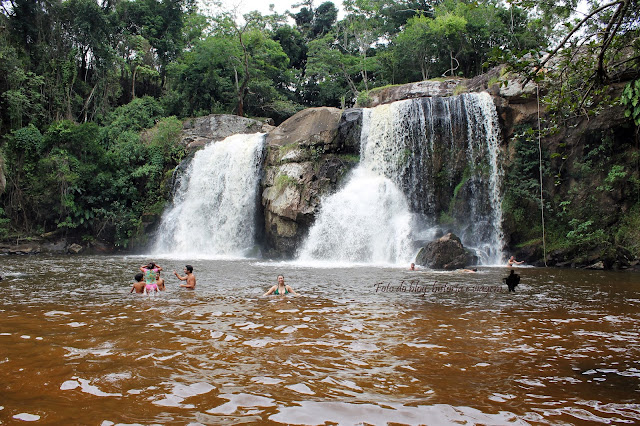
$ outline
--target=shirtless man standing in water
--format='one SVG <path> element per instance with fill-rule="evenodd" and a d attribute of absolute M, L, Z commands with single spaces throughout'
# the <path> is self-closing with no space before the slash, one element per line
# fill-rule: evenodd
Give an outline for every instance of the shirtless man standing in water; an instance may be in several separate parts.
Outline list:
<path fill-rule="evenodd" d="M 189 289 L 194 290 L 196 285 L 196 278 L 193 272 L 193 267 L 190 265 L 185 265 L 184 272 L 187 274 L 184 277 L 180 276 L 175 270 L 173 271 L 176 277 L 182 281 L 186 281 L 186 284 L 180 284 L 180 286 Z"/>

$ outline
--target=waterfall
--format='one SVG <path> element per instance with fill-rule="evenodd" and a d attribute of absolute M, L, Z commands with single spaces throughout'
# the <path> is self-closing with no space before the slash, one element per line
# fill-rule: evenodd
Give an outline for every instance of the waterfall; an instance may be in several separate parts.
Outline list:
<path fill-rule="evenodd" d="M 403 194 L 391 180 L 375 173 L 363 166 L 358 166 L 353 172 L 347 184 L 341 191 L 324 199 L 317 219 L 299 253 L 298 259 L 305 262 L 318 260 L 336 262 L 359 263 L 397 263 L 411 256 L 410 236 L 412 216 Z"/>
<path fill-rule="evenodd" d="M 497 264 L 502 262 L 503 237 L 500 198 L 503 173 L 499 161 L 499 128 L 496 110 L 489 93 L 478 93 L 443 98 L 437 97 L 406 100 L 363 110 L 361 141 L 361 160 L 342 189 L 323 200 L 321 209 L 299 253 L 299 260 L 341 260 L 355 262 L 409 263 L 417 248 L 416 242 L 432 239 L 437 232 L 454 231 L 466 247 L 474 249 L 482 264 Z"/>
<path fill-rule="evenodd" d="M 164 253 L 183 256 L 214 256 L 245 257 L 255 247 L 257 211 L 259 207 L 259 185 L 264 154 L 265 138 L 264 134 L 237 134 L 229 137 L 222 141 L 210 144 L 196 153 L 179 185 L 171 207 L 165 210 L 159 227 L 154 252 L 160 254 Z"/>
<path fill-rule="evenodd" d="M 325 261 L 359 263 L 402 263 L 411 256 L 412 250 L 410 237 L 413 218 L 405 196 L 396 184 L 380 170 L 387 164 L 395 161 L 393 153 L 388 152 L 387 136 L 392 132 L 393 124 L 392 115 L 388 113 L 389 106 L 385 105 L 368 111 L 372 114 L 364 114 L 361 138 L 361 162 L 351 174 L 344 188 L 323 200 L 317 219 L 299 253 L 298 260 L 305 261 L 321 260 Z M 369 144 L 369 137 L 371 133 L 384 136 L 377 141 Z M 370 119 L 373 113 L 376 119 Z"/>

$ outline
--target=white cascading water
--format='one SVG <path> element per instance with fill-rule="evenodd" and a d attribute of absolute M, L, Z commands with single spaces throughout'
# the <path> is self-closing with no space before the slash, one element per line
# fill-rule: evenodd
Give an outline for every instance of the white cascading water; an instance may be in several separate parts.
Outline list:
<path fill-rule="evenodd" d="M 255 248 L 256 216 L 259 205 L 259 184 L 261 176 L 265 141 L 265 134 L 237 134 L 229 137 L 222 141 L 210 144 L 196 153 L 181 181 L 173 201 L 173 206 L 165 210 L 160 225 L 154 250 L 155 254 L 166 254 L 174 256 L 219 257 L 245 257 Z"/>
<path fill-rule="evenodd" d="M 407 100 L 363 110 L 360 163 L 350 176 L 344 188 L 323 200 L 319 215 L 299 253 L 299 261 L 319 260 L 373 263 L 408 263 L 415 254 L 414 240 L 430 239 L 439 231 L 453 230 L 459 236 L 465 246 L 475 250 L 482 264 L 500 264 L 503 259 L 503 240 L 500 198 L 503 173 L 499 165 L 499 128 L 496 110 L 489 93 L 479 93 L 443 98 L 438 97 Z M 438 200 L 442 187 L 455 194 L 451 200 Z M 439 215 L 447 211 L 453 223 L 442 224 Z"/>
<path fill-rule="evenodd" d="M 364 114 L 361 138 L 361 159 L 359 164 L 351 174 L 344 188 L 323 200 L 316 221 L 299 252 L 298 259 L 304 262 L 322 261 L 352 263 L 394 264 L 402 262 L 411 257 L 412 249 L 410 236 L 413 218 L 404 195 L 394 182 L 379 172 L 380 163 L 387 161 L 382 151 L 376 148 L 376 142 L 370 143 L 368 136 L 374 132 L 384 133 L 393 126 L 390 114 L 383 112 L 387 105 L 368 111 L 377 116 L 372 120 L 369 114 Z"/>
<path fill-rule="evenodd" d="M 501 197 L 503 172 L 500 161 L 499 136 L 499 125 L 497 113 L 491 96 L 485 92 L 474 96 L 472 102 L 467 102 L 468 125 L 469 139 L 468 157 L 470 162 L 476 161 L 473 152 L 479 152 L 480 157 L 484 156 L 490 169 L 488 183 L 486 179 L 480 183 L 481 190 L 476 191 L 487 199 L 483 200 L 477 196 L 471 199 L 472 211 L 471 221 L 473 231 L 478 233 L 475 239 L 473 236 L 466 238 L 476 250 L 483 264 L 503 264 L 504 256 L 503 250 L 504 244 L 504 234 L 502 228 L 502 216 Z M 486 206 L 483 212 L 478 206 L 482 201 Z"/>

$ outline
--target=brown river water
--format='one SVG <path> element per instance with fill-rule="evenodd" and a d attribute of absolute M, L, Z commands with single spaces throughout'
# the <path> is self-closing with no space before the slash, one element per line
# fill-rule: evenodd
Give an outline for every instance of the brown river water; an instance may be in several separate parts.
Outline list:
<path fill-rule="evenodd" d="M 515 293 L 508 293 L 503 281 L 508 268 L 482 268 L 476 273 L 419 271 L 411 273 L 403 268 L 362 266 L 325 268 L 254 260 L 185 260 L 118 256 L 41 257 L 0 257 L 0 340 L 0 424 L 79 424 L 108 426 L 118 424 L 204 425 L 217 424 L 336 424 L 344 425 L 449 424 L 640 424 L 640 274 L 533 268 L 516 268 L 522 279 Z M 154 297 L 128 294 L 137 266 L 155 259 L 165 270 L 168 291 Z M 192 263 L 198 282 L 195 292 L 178 288 L 179 281 L 169 272 L 183 269 L 184 263 Z M 300 296 L 262 296 L 281 272 Z"/>

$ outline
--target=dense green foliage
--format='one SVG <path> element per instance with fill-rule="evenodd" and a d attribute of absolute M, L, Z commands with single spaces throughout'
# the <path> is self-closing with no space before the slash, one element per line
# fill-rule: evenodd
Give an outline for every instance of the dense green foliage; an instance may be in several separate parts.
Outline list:
<path fill-rule="evenodd" d="M 6 136 L 6 143 L 3 150 L 7 164 L 11 165 L 7 171 L 8 186 L 4 204 L 5 213 L 14 220 L 14 226 L 27 232 L 41 234 L 47 232 L 81 236 L 87 239 L 100 238 L 126 247 L 132 237 L 137 237 L 142 226 L 142 218 L 146 215 L 159 213 L 164 205 L 163 193 L 165 176 L 183 157 L 184 150 L 177 141 L 183 125 L 175 117 L 161 118 L 161 109 L 155 99 L 146 97 L 138 99 L 113 111 L 103 128 L 94 123 L 76 124 L 67 120 L 54 122 L 42 133 L 33 125 L 21 128 Z M 0 227 L 6 235 L 6 221 L 0 221 Z M 140 129 L 153 127 L 141 134 Z"/>
<path fill-rule="evenodd" d="M 582 14 L 572 14 L 579 1 L 534 2 L 526 0 L 513 0 L 512 3 L 536 12 L 543 27 L 549 30 L 553 42 L 548 51 L 532 50 L 525 55 L 505 48 L 501 53 L 504 62 L 539 85 L 543 112 L 541 131 L 530 129 L 523 133 L 528 137 L 515 139 L 515 158 L 512 164 L 510 188 L 506 196 L 505 210 L 514 242 L 538 250 L 536 257 L 541 260 L 542 227 L 540 201 L 539 160 L 533 153 L 538 150 L 538 137 L 542 140 L 545 159 L 542 166 L 544 211 L 546 216 L 546 240 L 549 260 L 553 263 L 569 260 L 585 265 L 602 258 L 608 266 L 623 264 L 634 256 L 640 256 L 640 236 L 633 226 L 638 223 L 640 207 L 637 121 L 624 123 L 621 114 L 611 115 L 619 102 L 625 107 L 627 117 L 637 119 L 639 94 L 637 80 L 640 75 L 640 19 L 640 2 L 629 0 L 607 2 L 585 1 Z M 609 122 L 600 122 L 603 129 L 586 131 L 588 121 L 607 116 Z"/>
<path fill-rule="evenodd" d="M 196 0 L 2 0 L 0 11 L 0 161 L 7 183 L 0 199 L 0 238 L 14 231 L 33 234 L 56 233 L 77 237 L 106 239 L 124 247 L 139 236 L 146 220 L 161 211 L 165 198 L 165 180 L 184 154 L 177 141 L 181 118 L 221 113 L 273 118 L 278 124 L 307 106 L 349 106 L 367 98 L 371 89 L 438 77 L 473 77 L 502 62 L 543 85 L 546 114 L 541 136 L 553 138 L 560 128 L 576 126 L 579 120 L 596 116 L 607 106 L 620 102 L 638 126 L 640 109 L 638 14 L 640 7 L 638 0 L 587 1 L 589 8 L 582 16 L 575 13 L 579 0 L 544 2 L 519 0 L 344 0 L 340 6 L 347 13 L 341 20 L 335 3 L 304 0 L 284 14 L 252 12 L 240 18 L 227 11 L 211 17 L 199 13 Z M 544 151 L 543 174 L 553 247 L 586 247 L 591 244 L 639 246 L 632 233 L 606 239 L 600 231 L 607 225 L 597 214 L 579 209 L 579 203 L 603 202 L 603 195 L 614 193 L 622 182 L 639 178 L 627 165 L 638 159 L 618 158 L 605 148 L 608 136 L 593 140 L 591 151 L 603 150 L 599 156 L 577 156 L 566 143 L 547 144 Z M 504 204 L 506 223 L 514 244 L 540 240 L 541 226 L 535 225 L 540 202 L 537 131 L 527 127 L 514 138 L 514 159 Z M 614 199 L 629 207 L 615 219 L 631 229 L 640 207 L 626 195 Z M 601 176 L 595 188 L 568 183 L 591 173 Z M 630 83 L 618 102 L 607 89 L 614 83 Z M 617 135 L 612 146 L 626 146 Z"/>

